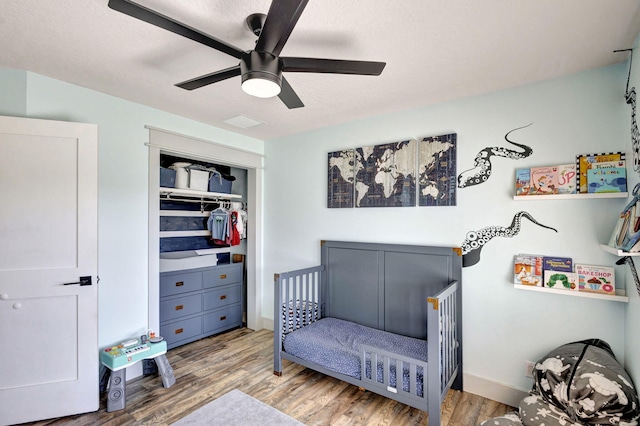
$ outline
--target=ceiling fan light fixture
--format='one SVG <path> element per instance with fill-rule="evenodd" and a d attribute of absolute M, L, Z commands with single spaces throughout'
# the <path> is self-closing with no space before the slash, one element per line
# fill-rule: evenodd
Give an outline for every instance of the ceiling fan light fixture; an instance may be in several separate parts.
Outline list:
<path fill-rule="evenodd" d="M 265 52 L 251 51 L 244 54 L 241 58 L 240 64 L 242 83 L 242 90 L 246 93 L 256 97 L 267 98 L 276 96 L 281 92 L 282 76 L 280 59 L 269 53 Z"/>
<path fill-rule="evenodd" d="M 246 93 L 253 96 L 261 98 L 268 98 L 276 96 L 280 93 L 281 89 L 280 85 L 281 81 L 277 76 L 270 74 L 253 72 L 242 76 L 242 90 Z"/>

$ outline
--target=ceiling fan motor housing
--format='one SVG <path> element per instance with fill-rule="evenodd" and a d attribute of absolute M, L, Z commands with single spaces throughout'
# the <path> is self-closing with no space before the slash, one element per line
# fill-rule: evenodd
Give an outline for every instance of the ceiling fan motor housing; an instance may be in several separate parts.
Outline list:
<path fill-rule="evenodd" d="M 242 83 L 248 80 L 256 78 L 271 81 L 275 83 L 280 87 L 282 86 L 282 67 L 279 58 L 268 52 L 250 51 L 244 53 L 241 58 L 240 63 Z"/>

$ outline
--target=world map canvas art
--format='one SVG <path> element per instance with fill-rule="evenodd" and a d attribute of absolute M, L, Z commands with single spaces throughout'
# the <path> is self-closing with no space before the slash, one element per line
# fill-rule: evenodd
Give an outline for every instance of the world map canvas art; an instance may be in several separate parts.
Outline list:
<path fill-rule="evenodd" d="M 406 141 L 396 142 L 359 148 L 355 149 L 355 207 L 398 207 L 415 206 L 416 182 L 416 140 L 407 140 Z"/>
<path fill-rule="evenodd" d="M 394 207 L 427 206 L 456 206 L 456 133 L 444 135 L 424 138 L 419 141 L 413 139 L 332 152 L 328 153 L 328 169 L 327 208 L 374 207 Z"/>
<path fill-rule="evenodd" d="M 456 206 L 456 133 L 446 135 L 423 138 L 419 144 L 419 206 Z"/>
<path fill-rule="evenodd" d="M 346 150 L 331 152 L 328 155 L 328 197 L 327 204 L 328 208 L 349 208 L 354 207 L 355 156 L 355 149 Z"/>

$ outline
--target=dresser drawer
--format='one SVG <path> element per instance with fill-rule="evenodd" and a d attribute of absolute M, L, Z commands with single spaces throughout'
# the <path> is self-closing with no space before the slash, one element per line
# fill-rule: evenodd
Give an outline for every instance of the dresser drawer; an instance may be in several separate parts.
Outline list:
<path fill-rule="evenodd" d="M 204 334 L 218 329 L 225 329 L 241 325 L 241 307 L 238 303 L 237 305 L 231 305 L 213 312 L 204 314 L 203 317 Z"/>
<path fill-rule="evenodd" d="M 167 274 L 160 274 L 160 297 L 179 294 L 182 293 L 200 290 L 202 289 L 202 271 L 196 272 L 186 272 Z"/>
<path fill-rule="evenodd" d="M 242 263 L 236 263 L 238 264 L 233 264 L 221 266 L 203 272 L 203 284 L 204 288 L 209 288 L 224 285 L 242 282 Z"/>
<path fill-rule="evenodd" d="M 177 297 L 167 300 L 162 300 L 160 303 L 160 321 L 163 322 L 175 319 L 202 311 L 202 294 L 196 294 L 187 296 Z"/>
<path fill-rule="evenodd" d="M 227 305 L 239 303 L 241 300 L 241 283 L 229 286 L 222 287 L 209 291 L 203 293 L 203 310 L 207 311 L 207 310 L 219 308 Z"/>
<path fill-rule="evenodd" d="M 178 321 L 160 326 L 160 332 L 162 336 L 167 342 L 169 344 L 192 337 L 196 336 L 202 333 L 202 316 L 198 316 L 193 318 Z"/>

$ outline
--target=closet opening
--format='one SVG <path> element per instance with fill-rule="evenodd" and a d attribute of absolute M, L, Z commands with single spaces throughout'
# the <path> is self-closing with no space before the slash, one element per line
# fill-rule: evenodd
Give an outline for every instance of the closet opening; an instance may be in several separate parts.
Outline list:
<path fill-rule="evenodd" d="M 149 326 L 165 337 L 170 348 L 242 326 L 257 330 L 262 328 L 261 301 L 262 281 L 257 271 L 261 269 L 262 248 L 261 233 L 262 156 L 242 150 L 156 129 L 150 129 L 149 158 Z M 188 174 L 193 173 L 194 182 L 183 180 L 186 165 Z M 223 221 L 228 234 L 220 233 Z"/>

